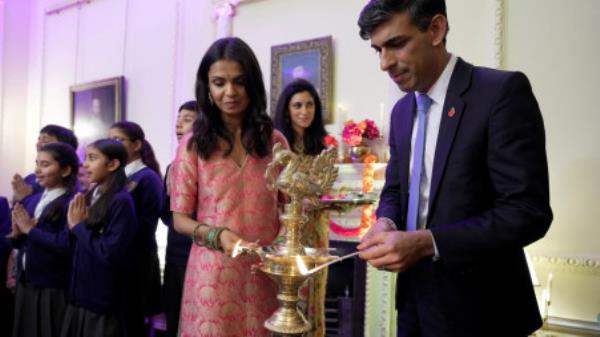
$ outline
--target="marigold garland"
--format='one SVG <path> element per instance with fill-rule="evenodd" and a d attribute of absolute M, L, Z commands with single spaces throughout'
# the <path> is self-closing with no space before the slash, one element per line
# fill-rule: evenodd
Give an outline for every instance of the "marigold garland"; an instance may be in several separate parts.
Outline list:
<path fill-rule="evenodd" d="M 374 155 L 367 155 L 364 160 L 364 165 L 362 183 L 363 183 L 362 190 L 363 193 L 368 193 L 373 191 L 373 183 L 375 171 L 375 167 L 374 163 L 377 161 L 377 157 Z M 360 236 L 362 238 L 371 227 L 375 220 L 375 216 L 373 210 L 373 205 L 366 205 L 362 207 L 361 214 L 361 222 L 359 238 Z"/>

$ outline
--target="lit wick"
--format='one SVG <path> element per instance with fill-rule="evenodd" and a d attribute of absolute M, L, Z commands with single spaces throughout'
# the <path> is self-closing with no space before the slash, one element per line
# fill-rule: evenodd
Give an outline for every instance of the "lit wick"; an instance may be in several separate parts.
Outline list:
<path fill-rule="evenodd" d="M 241 244 L 242 240 L 238 240 L 235 244 L 233 249 L 232 252 L 232 258 L 234 258 L 238 256 L 241 253 L 242 249 Z"/>

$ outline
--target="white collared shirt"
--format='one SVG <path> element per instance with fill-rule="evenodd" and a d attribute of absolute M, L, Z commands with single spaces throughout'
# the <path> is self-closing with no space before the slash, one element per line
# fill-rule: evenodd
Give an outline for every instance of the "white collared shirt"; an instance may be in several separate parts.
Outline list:
<path fill-rule="evenodd" d="M 50 190 L 46 189 L 44 191 L 39 202 L 38 203 L 34 211 L 34 218 L 39 219 L 45 207 L 53 201 L 67 192 L 66 188 L 60 187 L 62 188 L 55 188 Z"/>
<path fill-rule="evenodd" d="M 143 162 L 141 158 L 139 158 L 127 164 L 124 169 L 125 173 L 128 178 L 132 175 L 136 173 L 146 167 L 147 167 Z"/>
<path fill-rule="evenodd" d="M 424 169 L 423 167 L 420 189 L 419 212 L 417 229 L 421 229 L 425 228 L 428 211 L 432 173 L 437 142 L 443 111 L 444 104 L 450 80 L 457 61 L 457 57 L 451 54 L 451 58 L 438 79 L 427 93 L 432 100 L 426 123 L 426 129 L 425 150 L 423 160 Z M 413 124 L 409 176 L 412 172 L 412 153 L 416 139 L 417 123 L 418 118 L 415 118 Z M 415 97 L 422 94 L 415 91 Z"/>

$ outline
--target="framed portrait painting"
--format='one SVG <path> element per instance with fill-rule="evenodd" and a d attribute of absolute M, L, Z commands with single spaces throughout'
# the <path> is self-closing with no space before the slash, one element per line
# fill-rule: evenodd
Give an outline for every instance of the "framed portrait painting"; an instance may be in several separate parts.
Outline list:
<path fill-rule="evenodd" d="M 92 82 L 74 85 L 70 87 L 71 118 L 72 124 L 72 128 L 77 136 L 81 146 L 85 146 L 101 138 L 106 138 L 111 125 L 116 122 L 124 119 L 124 77 L 121 76 Z"/>
<path fill-rule="evenodd" d="M 332 47 L 332 36 L 325 37 L 279 45 L 272 46 L 271 51 L 271 98 L 270 102 L 271 114 L 274 115 L 278 98 L 283 89 L 289 83 L 298 78 L 302 78 L 312 83 L 315 87 L 321 99 L 323 108 L 323 119 L 325 123 L 332 123 L 332 105 L 333 107 L 332 94 L 333 90 L 332 83 L 333 62 Z"/>

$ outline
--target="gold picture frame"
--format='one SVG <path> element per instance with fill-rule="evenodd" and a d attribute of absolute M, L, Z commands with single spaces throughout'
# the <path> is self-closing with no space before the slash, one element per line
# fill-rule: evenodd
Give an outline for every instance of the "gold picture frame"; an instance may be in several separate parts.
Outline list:
<path fill-rule="evenodd" d="M 324 37 L 273 46 L 271 48 L 271 96 L 270 105 L 271 115 L 274 115 L 278 99 L 283 89 L 289 83 L 297 78 L 304 78 L 313 84 L 319 95 L 322 103 L 324 123 L 333 123 L 333 49 L 332 36 L 326 36 Z"/>
<path fill-rule="evenodd" d="M 124 77 L 120 76 L 86 83 L 78 84 L 70 86 L 71 127 L 78 136 L 80 146 L 85 146 L 93 142 L 98 139 L 106 138 L 111 125 L 124 119 L 125 112 L 124 95 Z"/>

